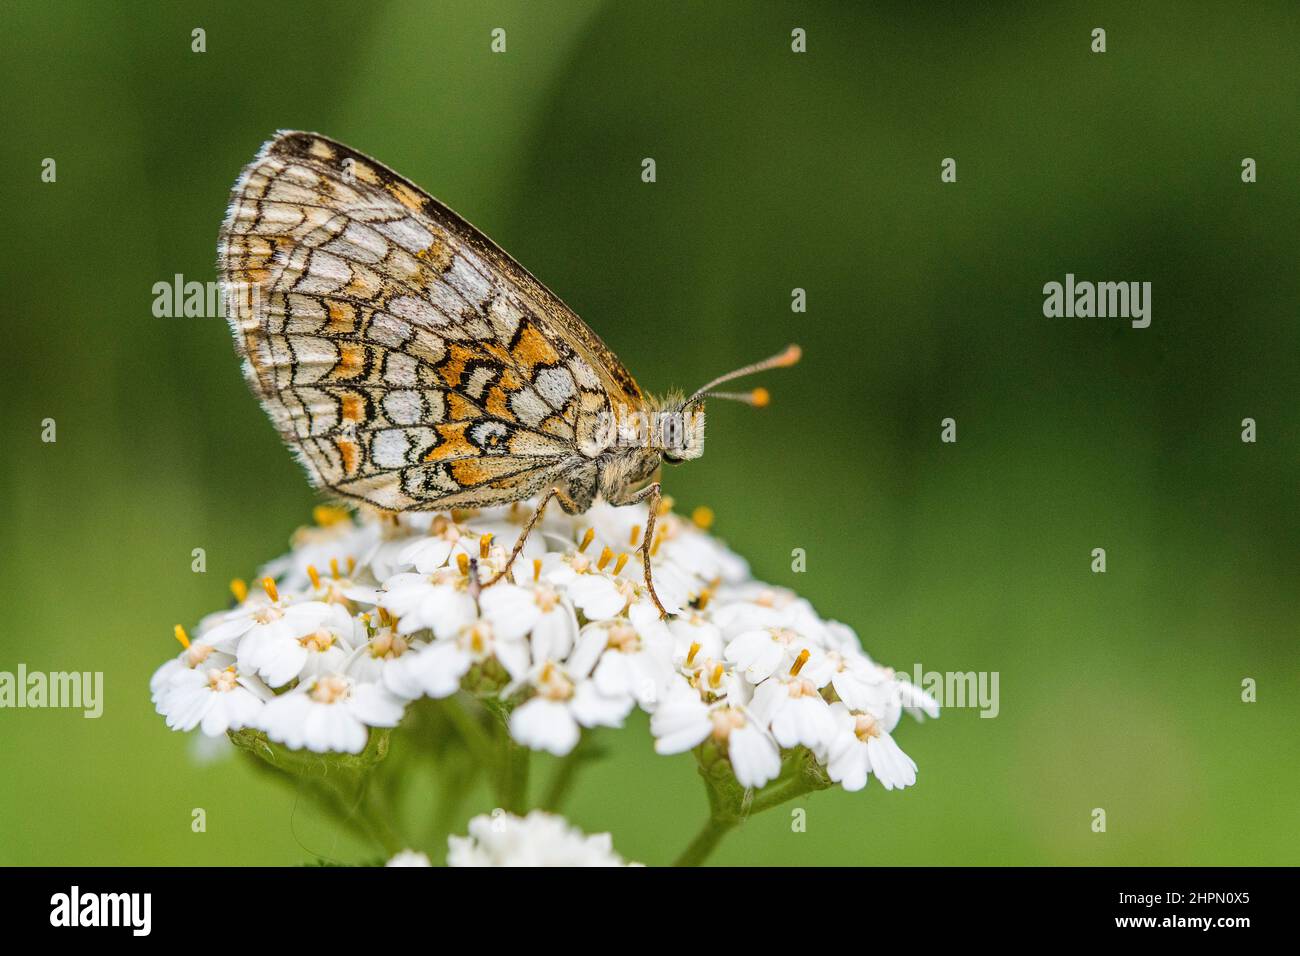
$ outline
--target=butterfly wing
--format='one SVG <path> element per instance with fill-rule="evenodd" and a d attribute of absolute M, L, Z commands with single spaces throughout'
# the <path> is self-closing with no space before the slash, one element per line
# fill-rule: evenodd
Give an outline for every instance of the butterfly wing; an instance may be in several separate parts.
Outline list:
<path fill-rule="evenodd" d="M 442 204 L 384 166 L 334 141 L 311 133 L 283 132 L 266 144 L 236 183 L 219 242 L 219 265 L 227 312 L 248 380 L 288 445 L 296 452 L 315 484 L 342 496 L 394 511 L 486 505 L 529 497 L 589 463 L 602 450 L 600 420 L 619 404 L 641 409 L 646 401 L 631 375 L 577 315 L 490 240 Z"/>

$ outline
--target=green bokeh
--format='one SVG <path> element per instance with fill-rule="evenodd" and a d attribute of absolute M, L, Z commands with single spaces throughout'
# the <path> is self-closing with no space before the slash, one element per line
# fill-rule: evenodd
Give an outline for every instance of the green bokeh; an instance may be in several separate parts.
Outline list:
<path fill-rule="evenodd" d="M 719 863 L 1292 864 L 1300 862 L 1297 644 L 1297 387 L 1300 377 L 1295 109 L 1300 25 L 1290 4 L 1253 4 L 1247 17 L 1214 3 L 1020 5 L 595 3 L 107 4 L 9 1 L 0 17 L 5 347 L 0 669 L 104 670 L 108 703 L 99 721 L 60 711 L 0 711 L 0 863 L 277 863 L 366 857 L 303 801 L 234 760 L 195 764 L 189 738 L 168 732 L 148 702 L 147 677 L 174 650 L 169 629 L 225 603 L 225 582 L 279 552 L 316 500 L 243 384 L 223 321 L 153 317 L 154 282 L 214 278 L 215 235 L 235 173 L 275 128 L 319 129 L 403 171 L 492 235 L 582 314 L 651 390 L 690 385 L 797 339 L 808 357 L 796 371 L 771 375 L 772 408 L 714 407 L 705 460 L 665 476 L 681 505 L 713 505 L 720 533 L 766 578 L 804 592 L 825 615 L 852 623 L 875 658 L 905 669 L 999 671 L 1002 713 L 989 721 L 966 709 L 897 733 L 921 769 L 915 789 L 810 796 L 807 833 L 792 834 L 785 810 L 754 819 L 722 846 Z M 705 816 L 690 757 L 656 758 L 642 719 L 634 719 L 572 800 L 570 817 L 637 860 L 667 863 Z M 1153 282 L 1153 324 L 1043 318 L 1041 286 L 1065 276 Z M 489 30 L 507 28 L 508 53 L 489 53 Z M 939 421 L 957 419 L 958 444 L 939 443 Z M 808 54 L 789 52 L 793 26 L 808 30 Z M 808 290 L 808 314 L 790 313 L 791 288 Z M 1089 573 L 1092 548 L 1107 548 L 1109 572 Z M 940 184 L 939 161 L 957 158 L 958 182 Z M 1108 53 L 1088 51 L 1094 26 L 1108 29 Z M 1242 678 L 1258 681 L 1259 703 L 1240 703 Z M 1259 421 L 1258 444 L 1239 441 L 1245 416 Z M 57 184 L 39 181 L 42 158 L 58 160 Z M 207 809 L 208 832 L 190 833 L 192 807 Z M 1259 182 L 1240 182 L 1244 156 L 1258 160 Z M 193 547 L 207 549 L 207 574 L 189 571 Z M 1090 832 L 1092 808 L 1107 809 L 1108 833 Z M 790 572 L 794 547 L 808 549 L 808 573 Z M 207 30 L 207 53 L 190 53 L 192 28 Z M 45 417 L 57 419 L 58 443 L 40 443 Z M 644 156 L 656 158 L 658 182 L 640 182 Z"/>

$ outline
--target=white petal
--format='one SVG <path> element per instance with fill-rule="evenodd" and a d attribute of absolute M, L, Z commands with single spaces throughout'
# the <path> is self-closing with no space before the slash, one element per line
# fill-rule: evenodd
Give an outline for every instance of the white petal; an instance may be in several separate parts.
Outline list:
<path fill-rule="evenodd" d="M 474 602 L 468 593 L 450 586 L 445 586 L 434 589 L 432 594 L 428 595 L 421 604 L 418 613 L 425 627 L 431 628 L 436 638 L 443 638 L 453 637 L 476 620 L 477 612 Z"/>
<path fill-rule="evenodd" d="M 582 574 L 577 576 L 568 589 L 568 593 L 573 602 L 586 616 L 589 620 L 602 620 L 614 617 L 622 611 L 627 602 L 626 596 L 619 590 L 614 581 L 602 574 Z"/>
<path fill-rule="evenodd" d="M 773 742 L 752 723 L 732 730 L 728 738 L 728 755 L 738 782 L 747 787 L 760 787 L 780 774 L 780 756 Z"/>
<path fill-rule="evenodd" d="M 525 637 L 533 628 L 541 616 L 541 612 L 531 591 L 509 583 L 503 582 L 482 590 L 479 601 L 484 617 L 489 620 L 497 637 L 506 640 L 516 640 Z"/>
<path fill-rule="evenodd" d="M 670 754 L 683 752 L 696 746 L 707 738 L 712 728 L 708 709 L 694 689 L 686 688 L 675 693 L 662 703 L 652 717 L 650 725 L 652 734 L 656 739 L 655 750 L 661 754 Z"/>
<path fill-rule="evenodd" d="M 357 684 L 352 690 L 349 700 L 349 705 L 353 715 L 368 725 L 374 727 L 394 727 L 400 722 L 405 710 L 403 702 L 378 684 Z"/>
<path fill-rule="evenodd" d="M 419 539 L 402 549 L 397 556 L 398 565 L 411 564 L 420 574 L 429 574 L 445 565 L 452 550 L 452 543 L 442 536 Z"/>
<path fill-rule="evenodd" d="M 518 742 L 532 749 L 547 751 L 557 756 L 562 756 L 570 752 L 578 741 L 580 732 L 578 724 L 564 703 L 539 697 L 535 697 L 517 708 L 511 715 L 510 724 L 511 736 Z"/>
<path fill-rule="evenodd" d="M 494 654 L 513 681 L 522 680 L 527 674 L 529 666 L 529 645 L 523 640 L 506 641 L 497 639 L 494 644 Z"/>
<path fill-rule="evenodd" d="M 841 784 L 846 791 L 855 791 L 863 789 L 867 784 L 870 765 L 866 746 L 851 732 L 842 732 L 830 746 L 827 768 L 830 779 Z"/>
<path fill-rule="evenodd" d="M 885 789 L 903 788 L 913 785 L 916 780 L 916 764 L 898 746 L 889 734 L 882 734 L 868 740 L 866 746 L 872 769 Z"/>
<path fill-rule="evenodd" d="M 575 647 L 566 666 L 566 670 L 575 677 L 583 678 L 589 675 L 607 646 L 609 633 L 607 628 L 600 623 L 586 625 L 580 633 Z"/>
<path fill-rule="evenodd" d="M 633 706 L 632 696 L 607 696 L 601 693 L 591 681 L 582 681 L 577 686 L 569 703 L 570 709 L 578 722 L 587 727 L 600 726 L 620 727 Z"/>
<path fill-rule="evenodd" d="M 773 638 L 768 630 L 755 630 L 744 633 L 727 644 L 724 654 L 726 660 L 737 665 L 751 683 L 759 683 L 772 675 L 781 662 L 784 655 L 784 646 Z"/>
<path fill-rule="evenodd" d="M 531 641 L 533 658 L 538 661 L 547 660 L 564 660 L 572 650 L 579 633 L 577 619 L 571 607 L 562 600 L 552 611 L 542 614 L 532 631 Z"/>
<path fill-rule="evenodd" d="M 406 669 L 408 677 L 424 690 L 429 696 L 436 698 L 447 697 L 459 689 L 461 680 L 472 664 L 472 658 L 454 641 L 437 641 L 418 650 L 410 651 L 400 659 Z"/>

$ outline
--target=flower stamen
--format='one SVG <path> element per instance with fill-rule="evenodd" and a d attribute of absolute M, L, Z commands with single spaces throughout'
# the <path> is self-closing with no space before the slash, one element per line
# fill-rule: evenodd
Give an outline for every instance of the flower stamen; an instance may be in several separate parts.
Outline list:
<path fill-rule="evenodd" d="M 336 676 L 329 676 L 319 680 L 310 692 L 311 698 L 320 703 L 333 704 L 346 697 L 349 689 L 347 680 Z"/>
<path fill-rule="evenodd" d="M 225 693 L 232 691 L 237 685 L 238 673 L 233 665 L 219 671 L 214 669 L 209 672 L 208 679 L 209 688 L 214 691 Z"/>

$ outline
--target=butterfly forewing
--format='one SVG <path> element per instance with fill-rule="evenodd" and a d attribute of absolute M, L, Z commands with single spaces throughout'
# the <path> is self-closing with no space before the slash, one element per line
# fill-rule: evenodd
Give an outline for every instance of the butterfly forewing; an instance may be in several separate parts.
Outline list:
<path fill-rule="evenodd" d="M 392 510 L 487 505 L 529 497 L 585 466 L 599 450 L 601 418 L 619 405 L 640 409 L 646 400 L 627 370 L 571 310 L 480 232 L 411 183 L 358 152 L 315 134 L 290 132 L 269 142 L 237 181 L 219 244 L 219 265 L 230 321 L 249 381 L 287 443 L 296 451 L 315 483 L 342 496 Z"/>

